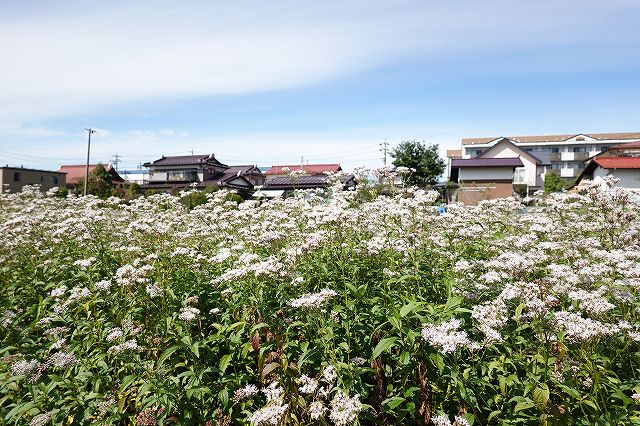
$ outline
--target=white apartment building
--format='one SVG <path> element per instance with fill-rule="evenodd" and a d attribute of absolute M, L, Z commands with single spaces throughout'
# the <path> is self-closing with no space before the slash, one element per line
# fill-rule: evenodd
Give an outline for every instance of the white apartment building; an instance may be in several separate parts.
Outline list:
<path fill-rule="evenodd" d="M 548 172 L 558 173 L 561 177 L 570 178 L 578 177 L 584 168 L 586 160 L 617 144 L 640 141 L 640 132 L 633 133 L 613 133 L 557 135 L 521 136 L 479 138 L 462 138 L 461 149 L 448 152 L 449 164 L 452 158 L 468 159 L 473 158 L 493 158 L 519 156 L 525 166 L 515 169 L 514 176 L 514 184 L 526 184 L 533 189 L 541 188 L 544 183 L 544 176 Z"/>

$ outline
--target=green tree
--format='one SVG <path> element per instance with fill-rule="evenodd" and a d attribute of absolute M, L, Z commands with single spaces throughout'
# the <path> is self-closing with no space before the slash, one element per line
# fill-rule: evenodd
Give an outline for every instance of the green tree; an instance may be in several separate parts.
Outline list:
<path fill-rule="evenodd" d="M 407 176 L 405 182 L 411 185 L 416 185 L 421 186 L 432 185 L 437 182 L 438 177 L 442 175 L 445 169 L 445 161 L 438 156 L 439 148 L 437 144 L 431 144 L 427 145 L 423 142 L 413 141 L 403 141 L 396 147 L 391 150 L 390 154 L 393 159 L 393 165 L 397 167 L 406 167 L 416 170 Z"/>
<path fill-rule="evenodd" d="M 105 169 L 104 164 L 98 163 L 89 175 L 87 189 L 88 194 L 95 195 L 102 198 L 107 198 L 112 195 L 115 186 L 112 181 L 112 175 Z M 76 192 L 81 194 L 83 192 L 84 178 L 80 178 L 76 186 Z"/>
<path fill-rule="evenodd" d="M 548 194 L 548 193 L 561 191 L 566 188 L 567 184 L 568 184 L 567 180 L 562 178 L 556 173 L 549 172 L 545 174 L 544 187 L 544 192 Z"/>

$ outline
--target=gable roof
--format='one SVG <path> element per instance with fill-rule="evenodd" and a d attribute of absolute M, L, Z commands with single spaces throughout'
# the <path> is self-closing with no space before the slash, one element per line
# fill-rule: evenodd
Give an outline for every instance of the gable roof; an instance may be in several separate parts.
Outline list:
<path fill-rule="evenodd" d="M 594 158 L 592 161 L 596 163 L 599 166 L 605 169 L 640 169 L 640 157 L 604 157 Z"/>
<path fill-rule="evenodd" d="M 302 170 L 308 174 L 315 175 L 320 175 L 326 172 L 331 172 L 336 173 L 342 170 L 340 164 L 313 164 L 301 165 L 288 165 L 272 166 L 264 173 L 267 175 L 277 175 L 288 174 L 292 171 L 298 170 Z M 290 170 L 282 170 L 286 168 Z"/>
<path fill-rule="evenodd" d="M 484 158 L 462 159 L 452 159 L 451 164 L 451 168 L 478 167 L 522 167 L 524 166 L 521 160 L 517 156 L 512 158 Z"/>
<path fill-rule="evenodd" d="M 640 132 L 631 132 L 627 133 L 614 133 L 574 134 L 548 135 L 518 136 L 510 136 L 506 138 L 516 142 L 523 143 L 547 142 L 552 143 L 565 141 L 576 136 L 585 136 L 599 141 L 604 140 L 615 140 L 636 139 L 640 139 Z M 501 138 L 499 137 L 485 137 L 481 138 L 462 138 L 462 145 L 486 144 Z"/>
<path fill-rule="evenodd" d="M 67 174 L 66 180 L 66 184 L 76 184 L 80 179 L 84 179 L 85 174 L 86 170 L 86 165 L 63 165 L 59 168 L 58 172 Z M 115 169 L 111 164 L 103 164 L 105 169 L 112 177 L 112 182 L 117 183 L 121 183 L 125 181 L 118 173 Z M 91 174 L 95 168 L 96 168 L 97 164 L 89 165 L 89 173 Z"/>
<path fill-rule="evenodd" d="M 490 148 L 489 148 L 475 158 L 495 158 L 493 157 L 488 157 L 488 155 L 491 151 L 495 149 L 501 145 L 507 145 L 520 156 L 525 157 L 539 166 L 542 162 L 541 160 L 532 154 L 520 148 L 514 144 L 507 138 L 503 138 Z"/>
<path fill-rule="evenodd" d="M 215 158 L 214 154 L 209 155 L 203 154 L 197 154 L 199 155 L 175 156 L 167 156 L 169 157 L 162 156 L 161 158 L 151 162 L 144 163 L 144 167 L 161 166 L 181 166 L 196 165 L 207 164 L 228 167 L 221 163 Z"/>
<path fill-rule="evenodd" d="M 294 181 L 288 176 L 275 177 L 266 183 L 263 187 L 264 190 L 277 189 L 304 189 L 326 187 L 328 184 L 329 177 L 325 175 L 309 175 L 307 176 L 303 176 L 297 177 Z M 346 187 L 355 185 L 355 177 L 352 175 L 346 175 L 339 178 L 342 184 Z"/>

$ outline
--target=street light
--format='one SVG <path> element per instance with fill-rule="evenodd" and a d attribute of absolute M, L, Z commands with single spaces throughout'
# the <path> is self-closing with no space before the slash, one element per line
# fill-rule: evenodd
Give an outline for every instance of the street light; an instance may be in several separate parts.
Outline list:
<path fill-rule="evenodd" d="M 88 141 L 87 156 L 85 172 L 83 195 L 85 196 L 87 195 L 88 181 L 89 170 L 90 152 L 91 135 L 96 132 L 96 131 L 90 128 L 85 128 L 85 129 L 88 133 Z"/>

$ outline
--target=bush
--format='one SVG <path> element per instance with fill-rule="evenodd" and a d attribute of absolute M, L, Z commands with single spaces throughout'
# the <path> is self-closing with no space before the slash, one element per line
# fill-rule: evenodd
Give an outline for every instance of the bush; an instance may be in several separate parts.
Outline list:
<path fill-rule="evenodd" d="M 513 188 L 514 193 L 518 195 L 519 197 L 524 198 L 527 196 L 528 189 L 528 185 L 524 184 L 515 184 L 514 183 Z"/>

